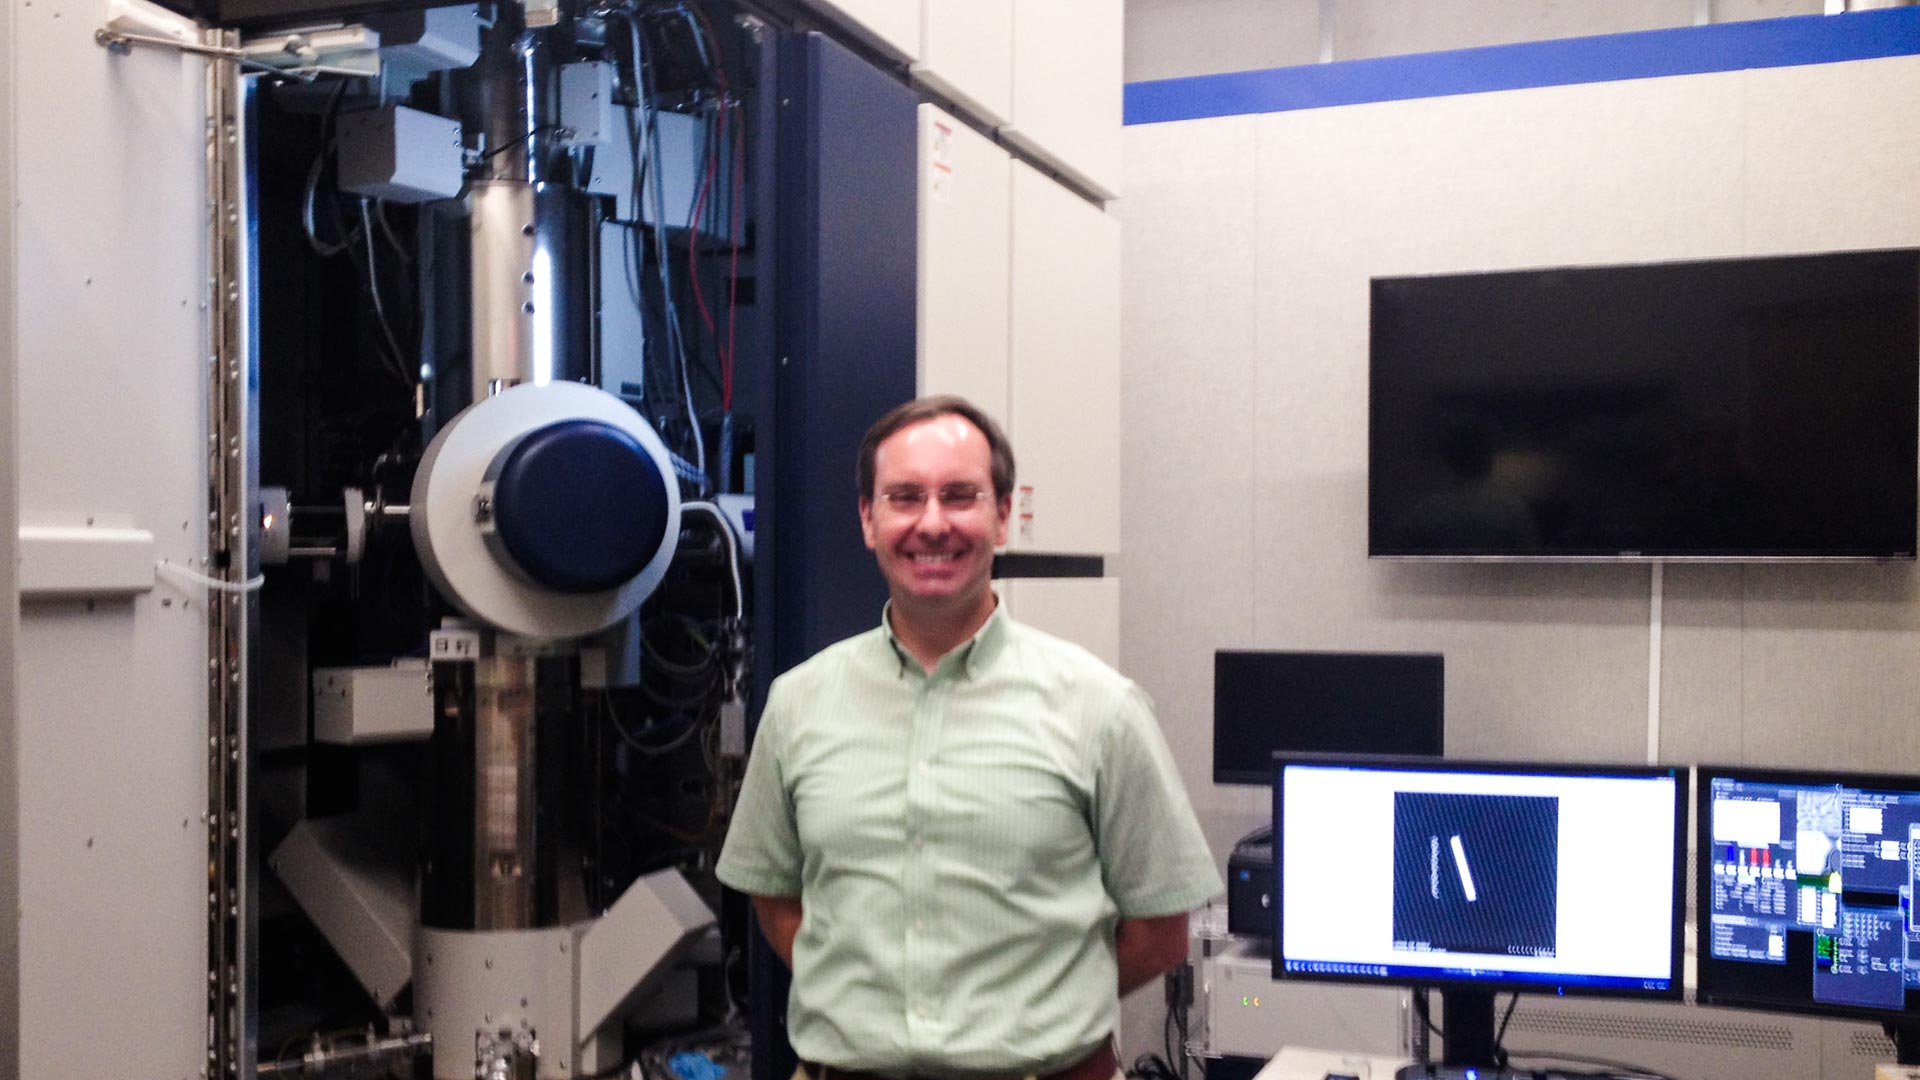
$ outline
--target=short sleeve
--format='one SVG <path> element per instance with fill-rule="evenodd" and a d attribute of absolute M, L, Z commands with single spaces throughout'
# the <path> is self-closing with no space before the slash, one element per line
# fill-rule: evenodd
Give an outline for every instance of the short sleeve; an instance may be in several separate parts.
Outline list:
<path fill-rule="evenodd" d="M 1225 890 L 1146 694 L 1129 682 L 1095 745 L 1094 829 L 1105 886 L 1123 918 L 1169 915 L 1193 910 Z"/>
<path fill-rule="evenodd" d="M 802 855 L 784 761 L 784 748 L 787 740 L 785 698 L 778 681 L 771 689 L 761 719 L 731 823 L 715 869 L 716 877 L 728 886 L 750 895 L 795 896 L 800 894 Z"/>

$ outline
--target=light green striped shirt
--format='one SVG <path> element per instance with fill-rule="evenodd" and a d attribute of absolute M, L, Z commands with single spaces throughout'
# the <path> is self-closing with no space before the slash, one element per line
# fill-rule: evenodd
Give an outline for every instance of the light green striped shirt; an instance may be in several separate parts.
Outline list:
<path fill-rule="evenodd" d="M 802 1060 L 893 1075 L 1039 1074 L 1070 1064 L 1098 1045 L 1120 1020 L 1113 934 L 1117 919 L 1175 914 L 1194 909 L 1223 888 L 1144 692 L 1085 650 L 1015 622 L 998 609 L 973 639 L 942 658 L 930 677 L 900 648 L 886 625 L 831 646 L 777 680 L 770 693 L 717 873 L 723 882 L 748 894 L 802 898 L 804 915 L 794 946 L 788 1036 Z"/>

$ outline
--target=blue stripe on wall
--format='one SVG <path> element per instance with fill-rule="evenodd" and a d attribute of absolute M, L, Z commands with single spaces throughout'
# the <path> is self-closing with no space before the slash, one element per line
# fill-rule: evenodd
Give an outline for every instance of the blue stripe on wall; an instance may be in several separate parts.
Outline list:
<path fill-rule="evenodd" d="M 1909 7 L 1826 16 L 1806 16 L 1549 41 L 1133 83 L 1125 87 L 1124 122 L 1129 125 L 1539 87 L 1847 61 L 1920 53 L 1920 8 Z"/>

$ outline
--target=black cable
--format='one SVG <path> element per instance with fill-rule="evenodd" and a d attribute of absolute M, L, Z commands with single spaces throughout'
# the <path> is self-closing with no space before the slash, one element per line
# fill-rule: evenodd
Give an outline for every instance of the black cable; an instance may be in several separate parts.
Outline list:
<path fill-rule="evenodd" d="M 1427 994 L 1424 990 L 1413 992 L 1412 998 L 1416 1012 L 1426 1028 L 1434 1037 L 1445 1040 L 1444 1031 L 1433 1023 L 1430 1013 L 1430 1005 Z"/>
<path fill-rule="evenodd" d="M 1164 1058 L 1153 1054 L 1142 1054 L 1126 1069 L 1125 1074 L 1131 1080 L 1177 1080 L 1171 1067 Z"/>
<path fill-rule="evenodd" d="M 1189 1078 L 1191 1061 L 1188 1005 L 1183 1001 L 1175 1007 L 1169 1010 L 1169 1015 L 1177 1015 L 1176 1025 L 1179 1037 L 1178 1073 L 1182 1080 Z"/>
<path fill-rule="evenodd" d="M 1493 1044 L 1493 1054 L 1496 1065 L 1503 1069 L 1508 1067 L 1508 1055 L 1504 1047 L 1504 1036 L 1520 996 L 1517 992 L 1509 995 L 1509 1002 L 1496 1029 Z"/>
<path fill-rule="evenodd" d="M 318 184 L 328 156 L 337 150 L 335 129 L 338 113 L 348 86 L 348 77 L 343 76 L 338 81 L 322 114 L 320 128 L 320 147 L 308 172 L 303 192 L 302 224 L 309 243 L 317 254 L 327 257 L 346 251 L 351 247 L 352 237 L 339 210 L 337 183 L 332 201 L 336 231 L 342 239 L 337 243 L 324 242 L 318 238 L 317 216 L 314 205 Z"/>
<path fill-rule="evenodd" d="M 479 161 L 489 161 L 494 157 L 544 133 L 566 130 L 562 125 L 554 124 L 538 125 L 521 137 L 509 140 L 502 145 L 486 152 L 479 157 Z"/>
<path fill-rule="evenodd" d="M 1170 1072 L 1174 1071 L 1170 1063 L 1178 1059 L 1173 1050 L 1173 1030 L 1174 1020 L 1172 1010 L 1170 1009 L 1166 1012 L 1163 1024 L 1163 1049 L 1166 1055 L 1164 1059 Z"/>

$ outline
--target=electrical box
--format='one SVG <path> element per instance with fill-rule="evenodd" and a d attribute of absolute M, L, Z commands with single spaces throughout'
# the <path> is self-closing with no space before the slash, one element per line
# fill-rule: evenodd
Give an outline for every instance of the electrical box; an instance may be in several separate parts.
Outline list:
<path fill-rule="evenodd" d="M 584 62 L 564 65 L 560 70 L 560 124 L 571 132 L 570 141 L 577 145 L 602 145 L 612 140 L 615 121 L 613 101 L 613 65 L 605 62 Z"/>
<path fill-rule="evenodd" d="M 386 667 L 319 668 L 313 674 L 314 738 L 319 742 L 347 746 L 426 739 L 433 729 L 432 690 L 429 668 L 424 660 L 403 660 Z"/>
<path fill-rule="evenodd" d="M 1269 1058 L 1292 1045 L 1404 1058 L 1409 1042 L 1409 992 L 1398 988 L 1374 988 L 1301 981 L 1277 981 L 1272 978 L 1270 953 L 1263 942 L 1234 939 L 1200 962 L 1196 1006 L 1203 1010 L 1204 1025 L 1194 1025 L 1194 1038 L 1203 1044 L 1205 1055 Z"/>
<path fill-rule="evenodd" d="M 344 114 L 338 120 L 338 184 L 343 191 L 372 198 L 415 203 L 458 196 L 464 184 L 461 124 L 455 120 L 398 105 Z"/>
<path fill-rule="evenodd" d="M 615 197 L 614 219 L 620 223 L 660 224 L 662 213 L 667 230 L 685 230 L 691 222 L 708 242 L 728 243 L 737 237 L 731 223 L 733 208 L 734 128 L 729 124 L 724 147 L 714 154 L 708 127 L 719 122 L 711 117 L 666 111 L 639 116 L 622 109 L 610 112 L 610 129 L 593 156 L 592 173 L 584 187 L 591 193 Z M 648 118 L 658 123 L 659 167 L 648 167 L 642 199 L 635 206 L 632 137 L 649 142 Z M 643 145 L 640 157 L 652 161 L 652 151 Z M 624 274 L 618 259 L 606 261 Z M 655 183 L 660 185 L 656 202 Z"/>

